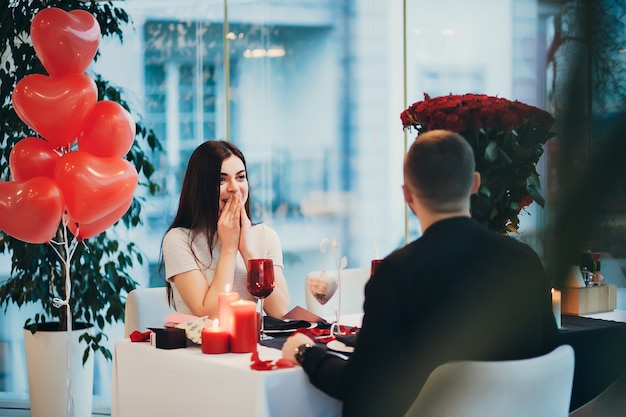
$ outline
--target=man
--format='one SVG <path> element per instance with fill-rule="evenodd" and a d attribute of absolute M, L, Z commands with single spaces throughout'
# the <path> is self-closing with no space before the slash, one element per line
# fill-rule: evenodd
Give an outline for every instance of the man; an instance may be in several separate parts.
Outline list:
<path fill-rule="evenodd" d="M 470 197 L 480 186 L 480 174 L 475 171 L 473 152 L 466 140 L 458 134 L 442 130 L 434 130 L 419 135 L 405 156 L 403 192 L 406 203 L 420 220 L 422 236 L 406 246 L 393 252 L 379 266 L 365 288 L 364 318 L 354 352 L 347 361 L 328 353 L 303 334 L 294 334 L 283 345 L 283 356 L 302 365 L 313 385 L 343 402 L 343 417 L 383 417 L 403 416 L 417 396 L 429 373 L 440 364 L 454 360 L 501 360 L 526 358 L 543 354 L 552 349 L 557 329 L 551 308 L 550 285 L 538 256 L 531 248 L 513 238 L 491 232 L 470 219 Z"/>

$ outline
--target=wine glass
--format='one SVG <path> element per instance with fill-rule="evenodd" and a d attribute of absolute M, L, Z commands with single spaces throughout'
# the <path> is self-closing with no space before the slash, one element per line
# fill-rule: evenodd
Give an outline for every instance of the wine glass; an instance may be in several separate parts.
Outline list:
<path fill-rule="evenodd" d="M 378 267 L 382 262 L 382 259 L 372 259 L 374 260 L 371 260 L 370 279 L 374 274 L 375 272 Z"/>
<path fill-rule="evenodd" d="M 260 298 L 261 309 L 260 318 L 261 316 L 260 331 L 260 340 L 265 340 L 271 337 L 264 335 L 264 322 L 263 318 L 264 308 L 264 299 L 272 293 L 275 285 L 274 276 L 273 263 L 272 259 L 251 259 L 248 261 L 247 280 L 247 288 L 248 292 L 259 300 Z"/>

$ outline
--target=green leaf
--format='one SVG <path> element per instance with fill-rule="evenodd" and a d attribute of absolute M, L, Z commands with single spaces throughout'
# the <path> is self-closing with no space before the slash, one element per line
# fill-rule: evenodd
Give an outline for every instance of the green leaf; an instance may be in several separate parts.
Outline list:
<path fill-rule="evenodd" d="M 502 148 L 498 147 L 497 150 L 498 155 L 502 157 L 505 161 L 505 162 L 509 164 L 513 162 L 511 158 L 509 156 Z"/>
<path fill-rule="evenodd" d="M 537 187 L 530 185 L 528 185 L 526 189 L 535 202 L 537 202 L 542 208 L 545 207 L 545 200 L 541 194 L 540 193 Z"/>
<path fill-rule="evenodd" d="M 484 185 L 481 185 L 478 190 L 477 192 L 486 196 L 487 197 L 491 197 L 491 193 L 488 187 Z"/>
<path fill-rule="evenodd" d="M 497 158 L 498 154 L 498 146 L 496 142 L 496 141 L 491 140 L 493 141 L 490 141 L 486 148 L 484 152 L 484 159 L 490 162 L 494 162 Z"/>

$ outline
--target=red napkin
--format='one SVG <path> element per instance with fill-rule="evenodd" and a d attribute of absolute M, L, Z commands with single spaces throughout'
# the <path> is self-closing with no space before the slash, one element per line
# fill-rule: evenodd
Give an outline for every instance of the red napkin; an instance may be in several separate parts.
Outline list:
<path fill-rule="evenodd" d="M 150 335 L 151 331 L 141 332 L 137 331 L 133 331 L 130 335 L 130 338 L 131 342 L 142 342 L 149 341 L 150 339 Z"/>

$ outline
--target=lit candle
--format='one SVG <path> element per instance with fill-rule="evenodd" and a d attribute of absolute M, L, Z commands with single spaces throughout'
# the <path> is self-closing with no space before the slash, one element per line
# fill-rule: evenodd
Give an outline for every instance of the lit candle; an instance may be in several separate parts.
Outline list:
<path fill-rule="evenodd" d="M 232 353 L 246 353 L 253 352 L 256 348 L 258 338 L 256 305 L 253 301 L 241 300 L 230 303 L 232 314 L 232 323 L 230 344 Z"/>
<path fill-rule="evenodd" d="M 220 292 L 218 295 L 218 319 L 221 326 L 224 331 L 231 334 L 232 330 L 232 312 L 230 307 L 230 303 L 236 301 L 240 299 L 240 295 L 236 292 L 230 292 L 230 285 L 226 285 L 225 292 Z"/>
<path fill-rule="evenodd" d="M 216 354 L 227 353 L 229 350 L 229 342 L 230 334 L 219 327 L 219 320 L 213 320 L 212 326 L 206 327 L 202 329 L 201 338 L 201 347 L 202 353 L 209 354 Z"/>
<path fill-rule="evenodd" d="M 552 288 L 551 292 L 552 300 L 552 308 L 553 312 L 557 325 L 558 328 L 561 328 L 561 293 L 560 291 L 553 288 Z"/>

